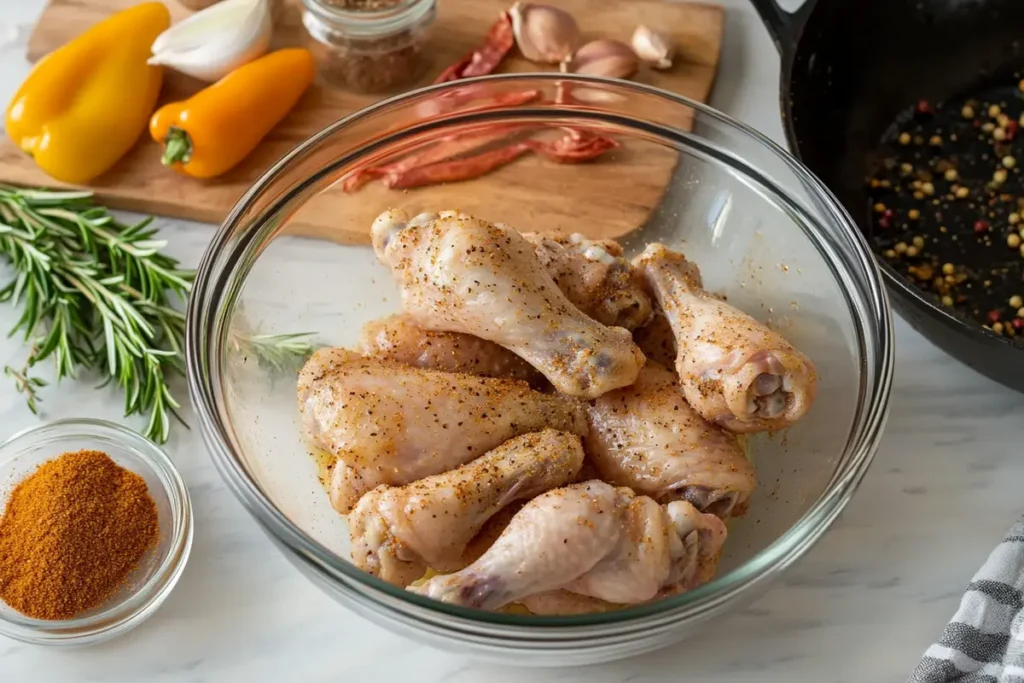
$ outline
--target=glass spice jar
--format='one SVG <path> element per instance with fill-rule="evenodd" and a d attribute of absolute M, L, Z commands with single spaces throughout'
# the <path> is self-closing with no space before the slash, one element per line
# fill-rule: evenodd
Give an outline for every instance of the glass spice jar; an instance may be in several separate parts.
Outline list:
<path fill-rule="evenodd" d="M 309 48 L 316 58 L 320 75 L 328 83 L 360 93 L 391 91 L 413 83 L 423 75 L 428 63 L 423 54 L 430 29 L 436 18 L 436 0 L 304 0 L 303 23 L 309 35 Z"/>

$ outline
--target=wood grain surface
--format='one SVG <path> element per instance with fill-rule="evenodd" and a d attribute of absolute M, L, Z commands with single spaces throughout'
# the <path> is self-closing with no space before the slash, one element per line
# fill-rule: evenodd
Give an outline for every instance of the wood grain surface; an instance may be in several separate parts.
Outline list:
<path fill-rule="evenodd" d="M 288 232 L 346 242 L 364 242 L 372 217 L 390 206 L 407 206 L 412 209 L 457 207 L 525 229 L 549 232 L 580 231 L 594 237 L 619 236 L 639 226 L 661 199 L 678 159 L 675 153 L 652 144 L 630 142 L 608 159 L 585 165 L 558 165 L 530 155 L 482 179 L 409 191 L 388 190 L 376 182 L 355 193 L 344 193 L 337 185 L 326 190 L 289 218 Z M 159 164 L 160 147 L 144 134 L 134 149 L 110 170 L 88 186 L 110 207 L 214 223 L 221 222 L 239 198 L 266 169 L 298 144 L 341 117 L 393 94 L 359 95 L 319 83 L 308 92 L 293 111 L 242 164 L 218 179 L 201 181 L 178 175 Z M 646 0 L 557 0 L 556 4 L 574 14 L 587 38 L 605 37 L 628 41 L 634 27 L 641 22 L 670 33 L 679 51 L 674 67 L 664 73 L 643 68 L 635 79 L 705 102 L 713 84 L 722 42 L 723 10 L 716 6 Z M 479 44 L 483 34 L 509 2 L 505 0 L 441 0 L 427 52 L 432 64 L 419 86 L 428 84 L 442 69 Z M 29 40 L 28 58 L 33 61 L 64 44 L 87 27 L 108 15 L 133 4 L 134 0 L 51 0 Z M 6 138 L 0 144 L 0 181 L 43 187 L 60 187 Z M 301 24 L 301 0 L 282 0 L 275 13 L 275 47 L 304 44 L 306 34 Z M 186 98 L 202 84 L 168 69 L 161 100 Z M 539 68 L 514 53 L 502 66 L 501 72 L 536 72 Z M 190 13 L 174 0 L 167 2 L 176 21 Z M 688 129 L 691 119 L 684 111 L 677 125 Z"/>

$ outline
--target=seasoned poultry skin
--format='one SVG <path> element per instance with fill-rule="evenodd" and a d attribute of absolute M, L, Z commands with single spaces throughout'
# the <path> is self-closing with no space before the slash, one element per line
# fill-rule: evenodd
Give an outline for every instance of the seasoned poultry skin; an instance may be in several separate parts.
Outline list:
<path fill-rule="evenodd" d="M 705 419 L 738 433 L 779 430 L 795 423 L 809 411 L 817 393 L 817 372 L 812 362 L 776 332 L 739 310 L 703 290 L 699 269 L 682 255 L 654 242 L 634 260 L 634 266 L 643 273 L 648 286 L 670 323 L 676 339 L 678 354 L 675 366 L 688 401 Z"/>
<path fill-rule="evenodd" d="M 523 233 L 523 237 L 534 246 L 540 262 L 566 297 L 584 313 L 603 324 L 633 330 L 647 324 L 652 314 L 651 300 L 644 289 L 642 280 L 623 254 L 622 246 L 612 240 L 590 240 L 579 234 L 573 234 L 567 237 L 550 237 L 535 233 Z"/>
<path fill-rule="evenodd" d="M 756 487 L 756 472 L 742 450 L 736 436 L 707 421 L 688 404 L 675 374 L 649 360 L 634 385 L 608 393 L 590 402 L 586 409 L 589 429 L 585 444 L 589 460 L 604 481 L 620 486 L 627 486 L 660 502 L 686 500 L 702 511 L 713 512 L 725 517 L 738 505 L 744 503 Z"/>
<path fill-rule="evenodd" d="M 496 225 L 454 210 L 410 218 L 403 211 L 390 210 L 376 218 L 371 229 L 373 245 L 379 260 L 390 268 L 401 290 L 403 309 L 423 328 L 469 334 L 497 343 L 518 355 L 543 374 L 560 393 L 589 399 L 634 382 L 645 359 L 627 329 L 602 326 L 573 305 L 542 266 L 531 243 L 510 227 Z"/>
<path fill-rule="evenodd" d="M 488 377 L 520 379 L 539 389 L 544 388 L 547 384 L 542 375 L 524 360 L 498 344 L 467 334 L 429 330 L 420 327 L 407 314 L 397 314 L 367 323 L 361 331 L 360 348 L 362 354 L 422 368 L 464 373 Z"/>
<path fill-rule="evenodd" d="M 435 576 L 409 590 L 446 602 L 491 611 L 533 596 L 562 589 L 576 594 L 615 604 L 638 604 L 668 593 L 691 589 L 709 571 L 699 563 L 717 558 L 726 533 L 723 521 L 712 515 L 702 514 L 683 500 L 662 507 L 650 498 L 595 480 L 549 491 L 531 500 L 518 512 L 496 542 L 476 562 L 453 574 Z M 714 543 L 717 547 L 700 550 L 701 542 Z"/>
<path fill-rule="evenodd" d="M 545 430 L 516 437 L 457 469 L 399 487 L 379 486 L 362 497 L 349 516 L 353 560 L 356 566 L 390 583 L 405 586 L 422 577 L 428 567 L 441 573 L 463 568 L 462 560 L 468 545 L 492 517 L 506 506 L 518 500 L 528 500 L 546 491 L 569 483 L 580 470 L 585 456 L 579 436 L 552 430 Z"/>
<path fill-rule="evenodd" d="M 582 407 L 572 398 L 533 391 L 525 382 L 422 369 L 379 359 L 363 357 L 343 349 L 322 349 L 313 354 L 299 374 L 298 401 L 304 429 L 310 442 L 340 459 L 331 478 L 331 502 L 339 512 L 347 513 L 363 494 L 381 484 L 399 486 L 459 467 L 518 435 L 549 428 L 582 436 L 587 429 Z"/>

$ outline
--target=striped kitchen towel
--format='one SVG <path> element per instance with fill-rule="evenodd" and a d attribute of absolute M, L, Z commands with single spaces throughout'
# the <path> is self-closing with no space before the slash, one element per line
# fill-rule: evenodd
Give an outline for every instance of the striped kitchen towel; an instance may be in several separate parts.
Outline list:
<path fill-rule="evenodd" d="M 1024 534 L 1024 518 L 1020 518 L 1011 529 L 1000 545 L 994 550 L 970 583 L 952 620 L 946 627 L 937 643 L 929 647 L 907 683 L 1024 683 Z"/>

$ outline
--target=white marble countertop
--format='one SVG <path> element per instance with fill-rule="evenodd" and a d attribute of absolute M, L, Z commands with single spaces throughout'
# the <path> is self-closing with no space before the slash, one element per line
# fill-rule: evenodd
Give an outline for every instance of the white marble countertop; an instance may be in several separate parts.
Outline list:
<path fill-rule="evenodd" d="M 189 485 L 195 505 L 196 531 L 193 556 L 177 588 L 154 618 L 126 636 L 92 648 L 56 651 L 0 639 L 0 681 L 247 681 L 251 680 L 360 681 L 586 683 L 733 681 L 843 683 L 902 681 L 954 611 L 964 586 L 1012 521 L 1024 511 L 1019 482 L 1024 481 L 1024 458 L 1019 455 L 1024 399 L 950 360 L 903 323 L 897 320 L 897 366 L 890 421 L 873 467 L 851 505 L 822 541 L 768 593 L 744 611 L 709 626 L 703 635 L 667 651 L 600 667 L 559 670 L 516 670 L 480 664 L 413 644 L 363 621 L 326 597 L 283 559 L 227 490 L 212 467 L 198 433 L 177 429 L 168 448 Z M 722 71 L 711 103 L 782 141 L 778 106 L 778 57 L 747 0 L 725 0 L 729 10 Z M 0 101 L 6 102 L 27 70 L 23 55 L 25 41 L 44 0 L 0 2 Z M 42 408 L 46 419 L 88 416 L 123 421 L 117 394 L 67 382 L 47 390 Z M 174 254 L 195 265 L 212 232 L 211 227 L 161 219 Z M 0 438 L 38 422 L 9 384 L 0 381 Z M 0 338 L 0 365 L 20 363 L 26 351 L 17 341 Z M 0 306 L 0 329 L 7 330 L 16 319 L 11 307 Z"/>

